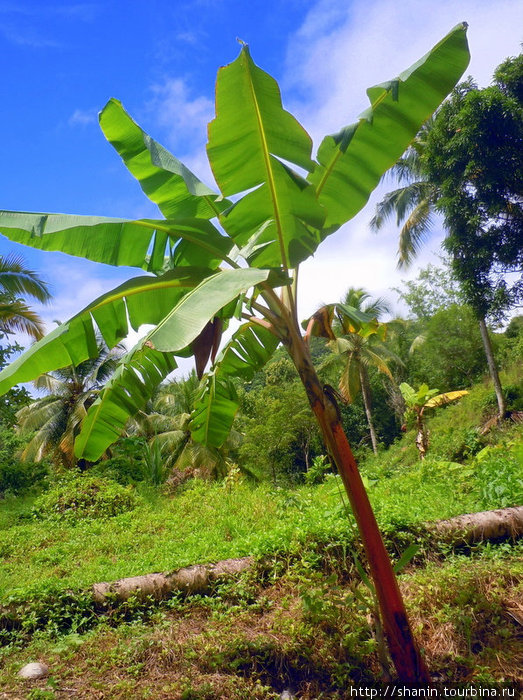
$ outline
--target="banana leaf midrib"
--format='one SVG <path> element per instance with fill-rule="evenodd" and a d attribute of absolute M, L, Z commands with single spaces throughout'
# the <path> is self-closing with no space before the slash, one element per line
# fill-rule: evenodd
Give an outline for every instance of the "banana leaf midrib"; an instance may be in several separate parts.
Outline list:
<path fill-rule="evenodd" d="M 334 157 L 328 167 L 326 167 L 324 175 L 320 180 L 316 188 L 316 198 L 318 199 L 322 191 L 324 186 L 339 158 L 343 156 L 345 151 L 338 147 L 335 157 Z M 379 105 L 382 102 L 387 98 L 389 90 L 385 88 L 381 94 L 370 106 L 359 118 L 355 131 L 359 128 L 361 122 L 366 120 L 363 115 L 366 111 L 372 113 Z"/>
<path fill-rule="evenodd" d="M 267 180 L 271 194 L 271 198 L 273 205 L 280 250 L 282 261 L 282 265 L 285 270 L 289 269 L 283 237 L 283 231 L 279 203 L 273 170 L 270 159 L 271 155 L 268 146 L 258 101 L 255 92 L 248 58 L 246 52 L 242 52 L 243 61 L 247 68 L 248 82 L 249 88 L 253 102 L 254 109 L 259 132 L 262 143 L 262 152 L 268 179 Z"/>
<path fill-rule="evenodd" d="M 78 316 L 87 312 L 91 313 L 101 308 L 107 304 L 145 292 L 153 291 L 170 287 L 177 287 L 193 289 L 201 283 L 201 280 L 193 282 L 188 282 L 187 278 L 168 280 L 163 280 L 159 277 L 158 282 L 150 284 L 144 284 L 128 290 L 124 289 L 119 293 L 104 297 L 102 301 L 94 306 L 90 306 L 79 313 Z M 155 279 L 152 276 L 145 279 Z"/>

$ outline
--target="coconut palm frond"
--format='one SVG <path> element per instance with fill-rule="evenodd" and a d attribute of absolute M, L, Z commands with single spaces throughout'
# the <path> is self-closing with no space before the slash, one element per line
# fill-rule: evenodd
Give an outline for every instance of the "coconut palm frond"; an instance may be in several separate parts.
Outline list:
<path fill-rule="evenodd" d="M 28 296 L 42 303 L 46 303 L 50 300 L 51 296 L 49 292 L 47 283 L 40 278 L 37 273 L 26 268 L 25 263 L 22 257 L 17 255 L 12 254 L 4 257 L 0 256 L 0 292 L 14 297 L 23 296 Z"/>
<path fill-rule="evenodd" d="M 3 295 L 0 299 L 0 331 L 6 333 L 11 333 L 20 332 L 25 334 L 36 340 L 40 339 L 44 333 L 44 324 L 36 312 L 31 309 L 22 301 L 18 299 L 10 300 Z"/>
<path fill-rule="evenodd" d="M 47 396 L 37 399 L 17 413 L 19 431 L 36 433 L 22 455 L 23 459 L 37 461 L 47 454 L 55 454 L 67 466 L 75 465 L 74 442 L 80 430 L 82 422 L 99 392 L 101 373 L 107 377 L 115 367 L 115 358 L 121 349 L 110 351 L 100 338 L 98 344 L 99 352 L 98 356 L 81 363 L 77 366 L 69 366 L 42 375 L 35 380 L 34 384 L 38 389 L 49 392 Z"/>
<path fill-rule="evenodd" d="M 348 403 L 352 403 L 361 390 L 361 384 L 357 358 L 353 354 L 349 354 L 346 360 L 344 368 L 339 381 L 339 391 L 344 400 Z"/>
<path fill-rule="evenodd" d="M 432 201 L 427 198 L 420 200 L 405 222 L 401 230 L 399 241 L 398 264 L 399 268 L 407 267 L 413 261 L 433 227 L 433 213 L 434 209 Z"/>
<path fill-rule="evenodd" d="M 52 418 L 56 416 L 58 408 L 61 403 L 61 396 L 50 395 L 36 401 L 24 407 L 17 412 L 17 431 L 23 433 L 29 433 L 39 429 L 44 425 Z"/>
<path fill-rule="evenodd" d="M 375 352 L 373 352 L 370 348 L 366 348 L 365 354 L 361 357 L 362 363 L 366 366 L 373 366 L 377 368 L 380 373 L 386 374 L 393 381 L 393 376 L 388 365 L 386 360 L 381 356 Z"/>

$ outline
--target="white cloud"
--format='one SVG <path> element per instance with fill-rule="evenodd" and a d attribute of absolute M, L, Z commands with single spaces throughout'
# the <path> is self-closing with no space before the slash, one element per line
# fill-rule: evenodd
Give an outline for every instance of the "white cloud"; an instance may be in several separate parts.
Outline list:
<path fill-rule="evenodd" d="M 320 0 L 308 14 L 303 24 L 290 39 L 282 84 L 284 100 L 286 93 L 294 96 L 289 106 L 312 135 L 316 145 L 325 134 L 335 132 L 345 124 L 353 122 L 367 105 L 366 88 L 395 76 L 423 55 L 457 23 L 467 21 L 469 25 L 468 35 L 472 59 L 465 75 L 472 74 L 480 86 L 488 85 L 496 66 L 507 56 L 519 54 L 523 34 L 523 4 L 518 0 L 502 0 L 496 3 L 474 0 L 441 0 L 437 3 L 427 0 L 405 0 L 401 3 L 392 3 L 387 0 L 348 3 L 337 0 Z M 404 279 L 415 277 L 418 269 L 433 260 L 443 236 L 441 226 L 437 227 L 413 270 L 398 272 L 396 268 L 397 228 L 392 224 L 377 235 L 370 233 L 368 224 L 378 197 L 392 187 L 390 183 L 377 191 L 361 214 L 324 242 L 313 259 L 303 264 L 300 279 L 300 314 L 306 317 L 323 302 L 337 300 L 349 286 L 363 286 L 374 295 L 395 296 L 386 291 Z"/>
<path fill-rule="evenodd" d="M 152 113 L 155 122 L 163 131 L 167 145 L 180 160 L 188 167 L 202 180 L 212 186 L 214 179 L 206 155 L 205 147 L 207 138 L 207 124 L 214 116 L 214 102 L 206 96 L 199 95 L 193 96 L 185 80 L 181 78 L 166 78 L 163 83 L 153 85 L 150 89 L 153 95 L 152 99 L 147 102 L 145 109 L 147 113 Z"/>
<path fill-rule="evenodd" d="M 85 126 L 97 122 L 97 109 L 88 110 L 76 109 L 70 117 L 69 116 L 68 122 L 69 126 Z"/>
<path fill-rule="evenodd" d="M 206 138 L 206 125 L 213 115 L 214 109 L 213 101 L 204 96 L 190 96 L 190 90 L 183 78 L 168 78 L 161 84 L 157 84 L 150 87 L 154 97 L 147 105 L 147 110 L 155 113 L 155 122 L 165 129 L 169 142 L 175 146 L 187 147 L 187 141 L 192 147 L 197 146 Z"/>

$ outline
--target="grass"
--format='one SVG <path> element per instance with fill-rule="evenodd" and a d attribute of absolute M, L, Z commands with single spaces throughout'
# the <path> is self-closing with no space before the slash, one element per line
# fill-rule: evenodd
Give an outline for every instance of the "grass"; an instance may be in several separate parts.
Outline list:
<path fill-rule="evenodd" d="M 338 478 L 330 475 L 323 484 L 289 489 L 240 482 L 210 483 L 194 480 L 172 494 L 142 485 L 136 489 L 136 507 L 115 517 L 38 519 L 33 508 L 35 496 L 9 497 L 0 502 L 0 637 L 6 645 L 0 652 L 0 690 L 32 700 L 67 697 L 100 698 L 260 699 L 277 698 L 287 686 L 300 691 L 300 699 L 343 698 L 349 683 L 368 683 L 382 677 L 376 646 L 367 621 L 372 602 L 355 577 L 351 549 L 360 547 Z M 365 461 L 362 474 L 390 552 L 397 558 L 415 540 L 426 548 L 400 580 L 412 618 L 433 672 L 441 681 L 489 683 L 522 678 L 518 665 L 523 569 L 523 545 L 480 546 L 461 557 L 444 548 L 431 550 L 421 534 L 420 524 L 465 513 L 521 503 L 523 484 L 523 426 L 506 425 L 482 438 L 476 429 L 490 403 L 488 387 L 478 386 L 458 405 L 443 409 L 430 422 L 432 444 L 430 456 L 420 464 L 410 431 L 386 452 Z M 174 598 L 159 606 L 133 601 L 100 616 L 88 592 L 92 583 L 252 554 L 262 563 L 236 583 L 222 585 L 213 597 Z M 41 659 L 51 666 L 51 678 L 29 686 L 15 677 L 22 663 Z"/>
<path fill-rule="evenodd" d="M 342 503 L 338 478 L 332 476 L 322 485 L 300 487 L 291 491 L 262 485 L 239 484 L 232 488 L 196 481 L 178 495 L 163 496 L 153 489 L 141 489 L 139 506 L 131 511 L 111 518 L 79 520 L 75 522 L 53 521 L 52 525 L 31 517 L 31 500 L 8 499 L 0 505 L 1 546 L 0 593 L 4 596 L 10 593 L 39 589 L 43 581 L 56 587 L 79 589 L 98 582 L 157 571 L 169 571 L 188 565 L 253 554 L 262 555 L 277 551 L 291 551 L 307 540 L 352 540 L 353 526 Z M 445 518 L 475 509 L 478 504 L 478 494 L 468 473 L 446 464 L 430 462 L 369 481 L 369 492 L 382 527 L 388 532 L 429 520 Z"/>
<path fill-rule="evenodd" d="M 85 634 L 71 633 L 57 638 L 41 632 L 25 648 L 11 650 L 0 665 L 0 686 L 10 697 L 45 698 L 77 698 L 185 700 L 276 700 L 284 689 L 292 689 L 303 700 L 348 699 L 348 686 L 367 687 L 381 676 L 375 644 L 367 623 L 365 606 L 357 596 L 358 582 L 340 577 L 334 569 L 313 567 L 305 550 L 301 556 L 272 579 L 261 579 L 256 571 L 246 574 L 238 583 L 223 585 L 216 596 L 172 600 L 143 621 L 139 619 L 113 628 L 103 623 Z M 520 614 L 523 589 L 523 545 L 481 546 L 471 557 L 451 556 L 444 562 L 430 562 L 424 567 L 413 567 L 399 578 L 416 631 L 431 671 L 443 683 L 458 682 L 488 687 L 500 682 L 522 683 L 520 627 L 512 613 Z M 50 667 L 50 678 L 30 683 L 15 676 L 21 665 L 38 659 Z"/>

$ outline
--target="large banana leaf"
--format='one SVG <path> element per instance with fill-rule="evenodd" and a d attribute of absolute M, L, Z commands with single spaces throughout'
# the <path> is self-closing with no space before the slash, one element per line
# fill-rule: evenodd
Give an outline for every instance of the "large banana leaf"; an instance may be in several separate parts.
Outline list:
<path fill-rule="evenodd" d="M 89 409 L 83 422 L 81 431 L 75 442 L 75 453 L 77 457 L 93 461 L 98 460 L 107 448 L 120 437 L 129 418 L 143 408 L 163 379 L 177 367 L 173 354 L 159 352 L 142 342 L 121 359 L 119 366 L 111 379 Z"/>
<path fill-rule="evenodd" d="M 324 139 L 318 151 L 319 166 L 307 178 L 316 186 L 318 199 L 328 212 L 324 226 L 332 230 L 350 219 L 364 206 L 383 173 L 391 167 L 406 149 L 423 123 L 434 111 L 452 89 L 467 67 L 469 59 L 466 37 L 466 23 L 457 26 L 428 53 L 394 80 L 370 88 L 366 91 L 372 106 L 360 116 L 359 121 Z"/>
<path fill-rule="evenodd" d="M 122 158 L 127 167 L 140 184 L 144 192 L 159 208 L 166 218 L 194 217 L 213 218 L 231 204 L 200 181 L 189 169 L 162 146 L 154 140 L 135 123 L 118 100 L 111 99 L 100 113 L 99 122 L 105 136 Z"/>
<path fill-rule="evenodd" d="M 273 78 L 253 63 L 248 46 L 244 46 L 237 60 L 219 70 L 216 85 L 216 117 L 209 125 L 209 140 L 207 151 L 216 180 L 222 192 L 226 196 L 240 193 L 268 181 L 271 169 L 270 154 L 295 164 L 309 171 L 315 166 L 311 158 L 312 140 L 305 130 L 291 114 L 283 109 L 278 84 Z"/>
<path fill-rule="evenodd" d="M 433 408 L 445 405 L 461 398 L 469 393 L 467 390 L 458 390 L 440 394 L 426 401 L 425 406 L 427 408 Z"/>
<path fill-rule="evenodd" d="M 0 211 L 0 233 L 13 241 L 44 250 L 59 251 L 91 260 L 117 266 L 131 266 L 153 270 L 162 270 L 164 257 L 171 254 L 171 249 L 175 248 L 174 257 L 176 264 L 214 267 L 222 261 L 232 247 L 232 241 L 223 235 L 208 221 L 201 219 L 183 219 L 178 221 L 145 219 L 132 221 L 105 217 L 4 211 Z"/>
<path fill-rule="evenodd" d="M 208 270 L 181 268 L 159 277 L 140 277 L 129 281 L 94 301 L 66 323 L 58 327 L 0 372 L 0 395 L 16 384 L 29 381 L 44 373 L 69 365 L 75 365 L 98 354 L 95 332 L 95 321 L 110 348 L 129 333 L 127 317 L 135 331 L 143 324 L 157 324 L 147 337 L 149 346 L 162 352 L 179 352 L 187 348 L 201 332 L 207 323 L 224 307 L 252 286 L 269 279 L 270 270 L 244 269 L 226 270 L 213 274 Z"/>
<path fill-rule="evenodd" d="M 273 354 L 280 341 L 268 330 L 250 321 L 242 325 L 233 336 L 203 383 L 195 404 L 190 425 L 193 440 L 215 447 L 220 447 L 228 436 L 239 404 L 235 387 L 231 380 L 232 377 L 240 377 L 246 380 L 252 379 L 254 373 L 263 367 Z"/>
<path fill-rule="evenodd" d="M 195 288 L 213 272 L 206 269 L 183 268 L 167 273 L 161 277 L 141 276 L 128 281 L 98 298 L 68 321 L 55 329 L 0 372 L 0 395 L 16 384 L 32 380 L 41 374 L 70 365 L 77 365 L 87 359 L 98 355 L 98 347 L 95 330 L 95 322 L 98 326 L 108 347 L 113 347 L 129 333 L 129 324 L 136 330 L 143 324 L 156 324 L 170 314 L 187 292 Z"/>
<path fill-rule="evenodd" d="M 184 349 L 197 338 L 209 321 L 216 316 L 218 312 L 250 288 L 268 280 L 271 275 L 271 271 L 252 268 L 240 268 L 221 271 L 204 280 L 193 290 L 184 296 L 172 311 L 165 316 L 147 336 L 148 342 L 155 348 L 163 352 L 176 352 Z M 281 284 L 280 276 L 274 276 L 275 284 Z M 231 316 L 234 312 L 234 305 L 230 305 Z"/>
<path fill-rule="evenodd" d="M 315 166 L 311 158 L 312 143 L 310 137 L 293 116 L 282 108 L 280 90 L 275 80 L 255 65 L 250 56 L 248 48 L 244 46 L 237 60 L 219 70 L 216 88 L 216 117 L 209 125 L 208 157 L 217 182 L 224 195 L 233 195 L 258 186 L 221 217 L 222 224 L 232 237 L 240 237 L 237 244 L 241 247 L 252 236 L 262 231 L 263 235 L 258 242 L 270 244 L 252 253 L 249 263 L 259 266 L 294 266 L 310 255 L 320 242 L 316 231 L 308 231 L 308 226 L 316 229 L 322 225 L 325 214 L 314 198 L 312 187 L 277 159 L 282 159 L 310 171 Z"/>
<path fill-rule="evenodd" d="M 316 201 L 314 190 L 304 179 L 293 173 L 275 158 L 268 156 L 271 163 L 271 181 L 264 184 L 238 201 L 233 207 L 221 216 L 220 221 L 237 246 L 244 247 L 254 238 L 257 242 L 247 259 L 250 264 L 257 267 L 274 267 L 283 263 L 292 268 L 313 254 L 321 241 L 319 233 L 325 218 L 325 213 Z"/>

